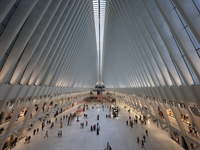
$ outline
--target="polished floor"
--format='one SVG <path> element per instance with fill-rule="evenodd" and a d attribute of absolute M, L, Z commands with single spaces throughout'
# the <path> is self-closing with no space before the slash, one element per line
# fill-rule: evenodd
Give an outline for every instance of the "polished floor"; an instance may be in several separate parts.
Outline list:
<path fill-rule="evenodd" d="M 126 121 L 131 114 L 132 118 L 135 114 L 133 112 L 129 113 L 122 105 L 120 108 L 119 117 L 115 118 L 106 118 L 106 114 L 109 114 L 109 109 L 100 107 L 100 103 L 87 103 L 90 109 L 83 112 L 79 119 L 80 121 L 76 123 L 76 117 L 72 122 L 71 126 L 67 125 L 67 121 L 64 120 L 62 129 L 58 121 L 52 129 L 50 129 L 50 125 L 46 125 L 43 132 L 41 129 L 41 125 L 39 122 L 40 132 L 33 136 L 32 130 L 28 131 L 27 135 L 31 135 L 31 142 L 28 144 L 24 144 L 24 139 L 18 142 L 16 147 L 12 148 L 15 150 L 78 150 L 104 150 L 106 147 L 106 143 L 109 142 L 113 150 L 138 150 L 142 149 L 151 150 L 182 150 L 184 149 L 168 137 L 168 133 L 162 130 L 149 120 L 146 125 L 136 124 L 132 128 L 126 125 Z M 146 128 L 149 134 L 143 148 L 141 145 L 141 141 L 138 145 L 137 140 L 137 135 L 141 139 L 145 132 Z M 98 136 L 95 132 L 90 130 L 90 126 L 95 124 L 98 122 L 100 126 L 100 131 Z M 77 110 L 77 106 L 64 112 L 58 116 L 59 121 L 62 116 L 68 114 L 73 113 Z M 80 122 L 84 122 L 88 121 L 88 126 L 80 127 Z M 62 130 L 62 137 L 58 138 L 57 134 L 59 130 Z M 89 114 L 87 120 L 83 117 L 83 113 Z M 49 137 L 44 138 L 45 133 L 48 129 Z M 100 115 L 100 118 L 97 122 L 97 115 Z M 103 104 L 109 106 L 111 104 L 105 103 Z M 56 121 L 53 118 L 52 121 Z M 94 109 L 91 107 L 94 106 Z"/>

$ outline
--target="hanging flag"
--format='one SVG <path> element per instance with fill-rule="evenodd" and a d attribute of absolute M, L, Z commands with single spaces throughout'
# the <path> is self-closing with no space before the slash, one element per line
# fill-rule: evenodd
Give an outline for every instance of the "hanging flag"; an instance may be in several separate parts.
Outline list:
<path fill-rule="evenodd" d="M 97 100 L 102 100 L 102 90 L 97 90 Z"/>

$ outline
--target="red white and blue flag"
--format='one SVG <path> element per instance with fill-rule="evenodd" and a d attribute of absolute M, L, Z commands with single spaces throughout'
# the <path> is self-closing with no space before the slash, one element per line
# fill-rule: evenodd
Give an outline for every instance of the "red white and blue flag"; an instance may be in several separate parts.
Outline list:
<path fill-rule="evenodd" d="M 102 90 L 97 90 L 97 100 L 102 100 Z"/>

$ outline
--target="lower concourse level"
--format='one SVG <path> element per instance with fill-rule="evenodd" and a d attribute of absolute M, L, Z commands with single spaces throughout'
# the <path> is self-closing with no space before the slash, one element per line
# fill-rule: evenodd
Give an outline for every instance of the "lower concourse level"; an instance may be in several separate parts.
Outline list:
<path fill-rule="evenodd" d="M 130 108 L 121 103 L 97 102 L 83 102 L 61 113 L 54 118 L 54 116 L 48 118 L 44 121 L 45 125 L 42 132 L 42 121 L 38 121 L 31 130 L 27 131 L 27 136 L 31 135 L 30 143 L 26 142 L 24 138 L 17 142 L 15 147 L 13 147 L 13 150 L 37 150 L 56 150 L 54 149 L 65 150 L 67 149 L 72 150 L 103 150 L 107 148 L 107 141 L 112 149 L 113 150 L 138 150 L 142 149 L 151 150 L 183 150 L 183 148 L 173 140 L 171 139 L 166 131 L 161 129 L 153 120 L 149 119 L 146 120 L 146 124 L 141 124 L 140 119 L 140 115 L 132 110 L 129 111 Z M 114 118 L 113 116 L 113 109 L 110 109 L 110 107 L 114 108 L 118 107 L 118 112 Z M 72 120 L 68 122 L 68 120 L 70 113 L 72 114 L 76 113 L 76 116 Z M 130 125 L 130 121 L 135 120 L 138 115 L 138 123 L 133 123 L 132 128 Z M 94 124 L 99 130 L 99 134 L 96 130 L 91 131 L 91 125 L 93 128 Z M 143 147 L 142 145 L 143 135 L 146 139 Z M 33 135 L 33 130 L 39 128 L 39 132 L 36 131 L 35 135 Z M 58 131 L 62 131 L 62 136 L 58 136 Z M 52 121 L 55 125 L 51 128 Z M 46 123 L 51 119 L 51 123 Z M 139 142 L 138 144 L 137 137 L 139 137 Z M 99 120 L 96 118 L 99 114 Z M 149 132 L 147 136 L 146 130 Z M 48 138 L 46 134 L 48 130 Z M 85 105 L 85 112 L 83 109 Z M 87 127 L 86 122 L 88 122 Z M 85 125 L 80 125 L 83 123 Z"/>

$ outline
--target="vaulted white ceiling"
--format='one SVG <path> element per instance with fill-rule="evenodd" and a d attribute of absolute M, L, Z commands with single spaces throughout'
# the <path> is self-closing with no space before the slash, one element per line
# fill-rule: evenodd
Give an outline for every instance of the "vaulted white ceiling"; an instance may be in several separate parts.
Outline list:
<path fill-rule="evenodd" d="M 199 84 L 200 74 L 199 63 L 200 48 L 199 39 L 199 1 L 185 1 L 182 3 L 177 0 L 167 0 L 163 1 L 153 0 L 136 0 L 132 1 L 128 0 L 100 0 L 101 11 L 98 10 L 98 1 L 59 0 L 39 1 L 7 1 L 0 5 L 1 9 L 0 18 L 1 23 L 0 28 L 0 84 L 48 86 L 65 87 L 76 87 L 89 88 L 94 87 L 100 76 L 106 87 L 111 88 L 138 87 L 148 87 L 171 86 L 192 85 Z M 97 25 L 99 20 L 100 26 Z"/>
<path fill-rule="evenodd" d="M 41 113 L 44 116 L 49 113 L 54 113 L 54 109 L 61 108 L 80 98 L 84 98 L 88 91 L 95 87 L 96 83 L 105 85 L 116 98 L 124 98 L 124 101 L 133 106 L 139 106 L 139 99 L 142 99 L 146 107 L 147 98 L 153 101 L 157 101 L 154 109 L 163 102 L 184 104 L 190 113 L 189 106 L 200 108 L 200 85 L 200 4 L 200 0 L 5 0 L 0 1 L 0 48 L 0 112 L 7 114 L 14 113 L 4 135 L 0 135 L 1 144 L 0 148 L 2 148 L 9 134 L 19 129 L 22 131 L 28 123 L 29 118 L 24 119 L 23 128 L 18 126 L 12 129 L 18 115 L 22 108 L 28 108 L 30 115 L 34 109 L 35 104 L 42 106 L 52 103 L 59 103 L 56 108 L 47 109 Z M 192 118 L 199 130 L 199 120 Z M 30 121 L 36 121 L 40 115 L 38 115 Z M 138 101 L 133 105 L 132 101 Z"/>
<path fill-rule="evenodd" d="M 119 88 L 132 87 L 150 87 L 192 85 L 199 84 L 200 74 L 199 66 L 200 62 L 199 55 L 200 57 L 200 30 L 198 29 L 199 23 L 199 2 L 193 1 L 166 0 L 162 1 L 158 0 L 136 0 L 132 1 L 128 0 L 120 0 L 116 1 L 112 0 L 107 1 L 105 24 L 104 52 L 104 82 L 107 87 Z"/>

